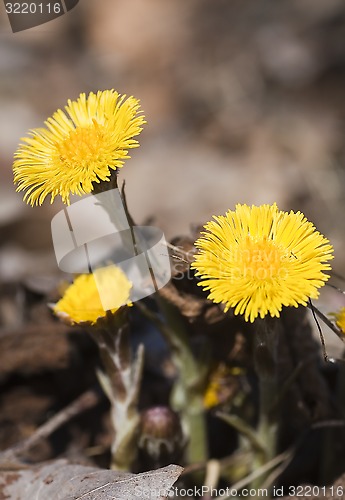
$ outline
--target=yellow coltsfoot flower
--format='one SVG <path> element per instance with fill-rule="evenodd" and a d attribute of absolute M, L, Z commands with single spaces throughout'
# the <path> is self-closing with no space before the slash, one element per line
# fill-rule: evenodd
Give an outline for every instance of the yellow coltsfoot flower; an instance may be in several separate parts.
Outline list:
<path fill-rule="evenodd" d="M 191 267 L 196 270 L 196 275 L 201 278 L 200 286 L 210 291 L 208 298 L 217 303 L 225 303 L 225 312 L 231 307 L 236 315 L 241 314 L 246 321 L 252 322 L 259 316 L 263 319 L 268 313 L 273 317 L 279 317 L 283 306 L 307 305 L 308 300 L 318 298 L 319 290 L 330 277 L 322 272 L 332 269 L 327 262 L 333 258 L 333 248 L 325 237 L 320 234 L 301 212 L 284 212 L 279 210 L 276 204 L 271 205 L 251 206 L 237 204 L 235 211 L 229 210 L 225 216 L 214 216 L 214 220 L 209 222 L 204 226 L 206 230 L 195 244 L 199 250 Z"/>
<path fill-rule="evenodd" d="M 145 122 L 143 115 L 139 114 L 140 103 L 136 98 L 118 94 L 114 89 L 88 94 L 82 93 L 76 101 L 69 100 L 64 112 L 60 109 L 45 121 L 46 128 L 39 128 L 30 131 L 30 137 L 24 137 L 16 153 L 13 167 L 14 175 L 14 182 L 18 184 L 17 191 L 25 191 L 24 199 L 30 205 L 41 205 L 46 197 L 51 195 L 51 204 L 56 196 L 60 195 L 64 203 L 69 204 L 71 194 L 83 195 L 93 192 L 93 184 L 102 181 L 109 181 L 112 172 L 122 167 L 125 159 L 129 158 L 128 149 L 140 146 L 138 141 L 132 138 L 139 135 Z"/>
<path fill-rule="evenodd" d="M 108 311 L 114 314 L 123 306 L 131 304 L 129 297 L 132 285 L 122 270 L 116 266 L 109 266 L 96 270 L 97 278 L 92 274 L 83 274 L 78 276 L 74 281 L 66 290 L 63 296 L 53 307 L 53 311 L 59 318 L 68 323 L 73 324 L 80 324 L 84 323 L 95 324 L 97 320 L 106 316 L 107 312 L 103 307 L 100 294 L 106 294 L 107 302 L 111 302 L 114 307 Z"/>

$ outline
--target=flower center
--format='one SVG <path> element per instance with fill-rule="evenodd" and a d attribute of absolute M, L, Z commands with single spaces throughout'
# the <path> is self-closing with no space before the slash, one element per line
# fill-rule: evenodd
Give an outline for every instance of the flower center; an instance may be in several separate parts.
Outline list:
<path fill-rule="evenodd" d="M 105 134 L 104 127 L 94 121 L 93 125 L 85 128 L 79 127 L 69 133 L 69 136 L 64 140 L 56 143 L 56 149 L 60 161 L 67 166 L 75 165 L 76 163 L 84 166 L 99 159 L 104 147 L 104 138 Z"/>
<path fill-rule="evenodd" d="M 260 240 L 247 236 L 243 242 L 238 247 L 238 254 L 237 259 L 239 267 L 240 273 L 243 277 L 247 277 L 261 282 L 274 280 L 275 278 L 282 277 L 281 274 L 286 272 L 285 264 L 289 259 L 288 253 L 281 247 L 276 245 L 276 243 L 266 238 Z"/>

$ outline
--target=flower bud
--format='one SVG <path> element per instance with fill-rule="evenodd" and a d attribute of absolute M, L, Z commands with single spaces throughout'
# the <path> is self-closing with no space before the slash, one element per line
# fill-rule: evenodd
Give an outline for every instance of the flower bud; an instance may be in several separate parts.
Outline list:
<path fill-rule="evenodd" d="M 139 447 L 143 453 L 157 464 L 161 465 L 165 463 L 170 463 L 172 459 L 177 457 L 184 447 L 185 442 L 179 416 L 169 408 L 164 406 L 156 406 L 148 409 L 142 412 L 141 417 L 140 428 Z"/>

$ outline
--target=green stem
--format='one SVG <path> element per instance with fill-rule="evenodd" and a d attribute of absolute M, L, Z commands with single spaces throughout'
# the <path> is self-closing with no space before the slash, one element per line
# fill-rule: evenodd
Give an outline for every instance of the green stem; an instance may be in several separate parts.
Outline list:
<path fill-rule="evenodd" d="M 263 447 L 262 451 L 257 450 L 254 454 L 253 467 L 253 471 L 261 467 L 275 457 L 276 453 L 278 426 L 278 407 L 274 404 L 277 400 L 278 389 L 277 376 L 277 354 L 276 350 L 278 339 L 278 333 L 277 322 L 271 319 L 257 320 L 256 344 L 255 351 L 255 363 L 257 374 L 259 381 L 260 405 L 259 412 L 259 420 L 257 428 L 257 436 Z M 262 476 L 253 481 L 251 485 L 254 489 L 258 489 L 266 477 Z"/>

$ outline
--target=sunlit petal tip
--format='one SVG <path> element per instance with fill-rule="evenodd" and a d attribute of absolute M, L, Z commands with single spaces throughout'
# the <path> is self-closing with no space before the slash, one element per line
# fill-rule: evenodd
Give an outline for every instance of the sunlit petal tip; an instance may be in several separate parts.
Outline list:
<path fill-rule="evenodd" d="M 334 313 L 330 313 L 330 316 L 335 320 L 336 324 L 343 334 L 345 335 L 345 307 L 342 307 L 338 312 Z"/>

